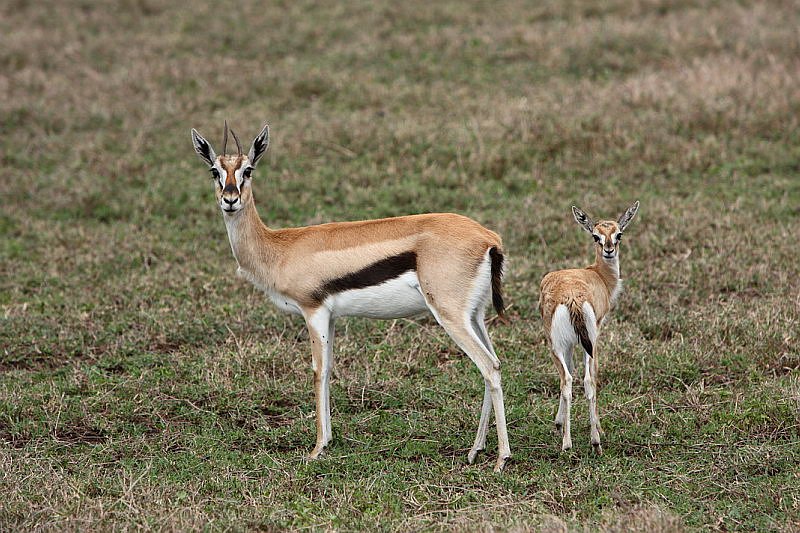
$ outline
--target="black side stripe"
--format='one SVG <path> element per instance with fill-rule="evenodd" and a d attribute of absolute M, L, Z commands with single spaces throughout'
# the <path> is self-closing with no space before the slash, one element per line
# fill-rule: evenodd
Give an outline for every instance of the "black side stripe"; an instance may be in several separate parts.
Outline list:
<path fill-rule="evenodd" d="M 316 302 L 321 302 L 329 295 L 355 289 L 360 289 L 377 285 L 398 277 L 408 271 L 417 269 L 417 257 L 416 253 L 410 251 L 386 258 L 376 262 L 360 270 L 326 282 L 311 295 Z"/>

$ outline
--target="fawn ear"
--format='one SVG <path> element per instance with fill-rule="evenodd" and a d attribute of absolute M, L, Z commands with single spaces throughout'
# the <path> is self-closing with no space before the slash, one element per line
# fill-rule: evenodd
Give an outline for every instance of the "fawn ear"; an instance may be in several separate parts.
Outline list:
<path fill-rule="evenodd" d="M 594 230 L 594 224 L 587 214 L 576 206 L 572 206 L 573 215 L 577 223 L 585 230 L 591 234 Z"/>
<path fill-rule="evenodd" d="M 249 164 L 255 167 L 258 161 L 266 151 L 269 145 L 269 126 L 265 124 L 260 133 L 256 136 L 250 149 L 248 155 Z"/>
<path fill-rule="evenodd" d="M 630 207 L 619 217 L 618 222 L 619 227 L 621 232 L 625 230 L 625 229 L 633 219 L 637 213 L 640 205 L 638 200 Z"/>
<path fill-rule="evenodd" d="M 208 141 L 199 134 L 196 130 L 192 128 L 191 135 L 194 148 L 196 152 L 209 166 L 213 166 L 216 156 L 215 152 Z"/>

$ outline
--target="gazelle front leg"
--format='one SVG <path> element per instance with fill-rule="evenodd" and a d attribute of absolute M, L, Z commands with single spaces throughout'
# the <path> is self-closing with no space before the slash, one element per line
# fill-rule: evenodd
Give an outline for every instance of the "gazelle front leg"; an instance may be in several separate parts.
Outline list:
<path fill-rule="evenodd" d="M 312 365 L 314 372 L 314 384 L 316 408 L 316 427 L 317 431 L 316 444 L 312 452 L 308 455 L 308 459 L 316 459 L 322 454 L 325 448 L 332 438 L 330 410 L 330 394 L 329 383 L 332 364 L 333 339 L 334 335 L 333 321 L 328 310 L 322 307 L 308 313 L 304 312 L 312 347 Z"/>

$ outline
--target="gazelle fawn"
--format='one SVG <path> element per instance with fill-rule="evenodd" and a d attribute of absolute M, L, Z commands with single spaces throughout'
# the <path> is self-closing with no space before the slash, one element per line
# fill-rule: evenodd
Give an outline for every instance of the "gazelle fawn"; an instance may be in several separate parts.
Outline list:
<path fill-rule="evenodd" d="M 596 405 L 598 364 L 597 357 L 597 340 L 603 321 L 616 302 L 622 288 L 619 264 L 619 247 L 623 233 L 637 213 L 639 206 L 638 200 L 615 221 L 601 221 L 595 224 L 580 208 L 572 207 L 575 220 L 584 230 L 591 234 L 595 242 L 595 262 L 584 269 L 570 269 L 551 272 L 545 275 L 541 282 L 539 304 L 545 330 L 551 343 L 552 356 L 560 377 L 560 400 L 555 422 L 556 426 L 562 433 L 562 450 L 569 450 L 572 446 L 570 427 L 570 414 L 574 368 L 572 355 L 575 345 L 580 344 L 584 352 L 584 390 L 588 401 L 591 430 L 591 443 L 598 454 L 602 453 L 600 438 L 602 431 Z"/>
<path fill-rule="evenodd" d="M 266 125 L 255 138 L 247 154 L 243 153 L 237 136 L 231 131 L 237 146 L 237 154 L 226 154 L 228 131 L 226 123 L 222 155 L 217 155 L 209 142 L 192 129 L 191 136 L 196 153 L 208 165 L 239 274 L 264 291 L 281 310 L 303 316 L 310 336 L 316 405 L 316 444 L 308 458 L 318 458 L 332 438 L 329 383 L 333 360 L 334 318 L 348 316 L 391 319 L 429 312 L 476 365 L 484 379 L 485 389 L 477 435 L 467 458 L 471 464 L 479 450 L 484 450 L 490 414 L 495 413 L 499 452 L 495 470 L 500 472 L 510 454 L 499 363 L 484 323 L 485 310 L 490 299 L 501 316 L 503 311 L 501 284 L 504 257 L 500 236 L 468 218 L 454 214 L 425 214 L 355 222 L 344 222 L 275 230 L 268 228 L 258 216 L 252 193 L 253 172 L 269 145 L 269 130 Z"/>

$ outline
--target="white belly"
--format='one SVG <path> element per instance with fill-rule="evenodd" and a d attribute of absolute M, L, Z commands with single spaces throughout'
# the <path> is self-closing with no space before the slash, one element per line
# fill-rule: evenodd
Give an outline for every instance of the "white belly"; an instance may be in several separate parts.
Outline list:
<path fill-rule="evenodd" d="M 420 291 L 418 278 L 414 271 L 408 271 L 400 276 L 378 285 L 360 289 L 349 290 L 329 296 L 325 303 L 334 317 L 343 316 L 354 316 L 381 319 L 387 319 L 407 317 L 426 312 L 428 308 Z"/>

